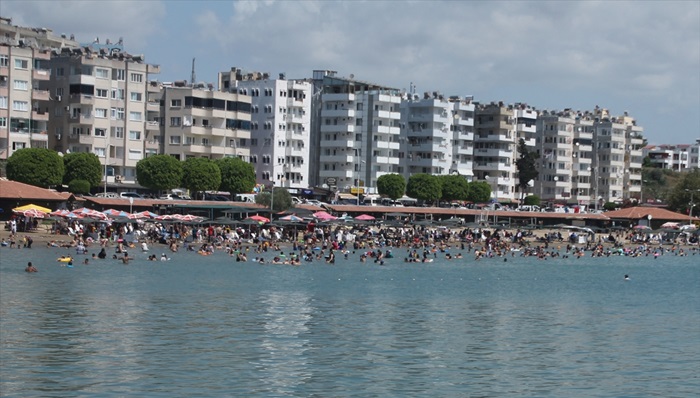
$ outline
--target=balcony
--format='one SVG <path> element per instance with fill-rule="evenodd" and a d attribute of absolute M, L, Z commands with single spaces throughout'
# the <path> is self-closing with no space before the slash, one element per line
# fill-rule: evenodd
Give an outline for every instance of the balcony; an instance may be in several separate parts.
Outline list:
<path fill-rule="evenodd" d="M 146 130 L 151 131 L 160 131 L 160 125 L 158 121 L 148 121 L 144 124 L 146 124 Z"/>
<path fill-rule="evenodd" d="M 91 75 L 85 75 L 79 74 L 77 75 L 71 75 L 68 80 L 70 85 L 71 84 L 76 84 L 89 85 L 94 86 L 95 84 L 95 77 Z"/>
<path fill-rule="evenodd" d="M 343 164 L 348 163 L 354 163 L 355 157 L 354 155 L 341 155 L 335 154 L 337 155 L 321 155 L 320 158 L 320 162 L 325 163 L 339 163 Z"/>
<path fill-rule="evenodd" d="M 36 121 L 48 121 L 49 119 L 49 113 L 45 111 L 39 110 L 33 110 L 32 113 L 32 119 Z"/>
<path fill-rule="evenodd" d="M 455 146 L 454 149 L 457 154 L 462 155 L 473 155 L 474 153 L 474 148 L 471 146 Z"/>
<path fill-rule="evenodd" d="M 47 90 L 41 90 L 35 89 L 33 90 L 32 91 L 32 100 L 35 101 L 49 101 L 50 99 L 50 92 Z"/>
<path fill-rule="evenodd" d="M 496 157 L 503 158 L 513 158 L 515 153 L 511 150 L 506 149 L 488 148 L 478 148 L 474 150 L 475 157 L 476 156 Z"/>
<path fill-rule="evenodd" d="M 349 169 L 340 169 L 332 170 L 320 170 L 318 175 L 322 178 L 326 178 L 331 177 L 347 179 L 352 179 L 356 178 L 356 174 L 353 170 Z"/>
<path fill-rule="evenodd" d="M 380 110 L 376 112 L 376 116 L 379 118 L 389 119 L 398 120 L 400 119 L 400 113 L 398 112 L 393 112 Z"/>
<path fill-rule="evenodd" d="M 483 171 L 512 171 L 513 166 L 500 162 L 475 162 L 475 169 Z"/>
<path fill-rule="evenodd" d="M 71 143 L 77 143 L 81 144 L 92 145 L 94 141 L 94 140 L 92 136 L 87 134 L 69 134 L 68 137 L 68 142 Z"/>
<path fill-rule="evenodd" d="M 400 147 L 400 144 L 397 142 L 393 142 L 380 140 L 374 142 L 374 147 L 378 149 L 397 149 L 397 151 Z"/>
<path fill-rule="evenodd" d="M 352 109 L 323 109 L 321 112 L 321 117 L 334 118 L 355 118 L 356 111 Z"/>
<path fill-rule="evenodd" d="M 322 140 L 320 143 L 321 148 L 355 148 L 355 141 L 352 139 L 339 139 L 337 140 Z"/>
<path fill-rule="evenodd" d="M 470 131 L 469 132 L 457 131 L 456 134 L 456 139 L 468 141 L 473 141 L 474 139 L 474 133 Z"/>
<path fill-rule="evenodd" d="M 328 94 L 323 94 L 322 97 L 322 101 L 325 102 L 344 102 L 355 101 L 355 94 L 349 93 L 330 93 Z"/>
<path fill-rule="evenodd" d="M 509 133 L 508 134 L 502 133 L 504 134 L 479 134 L 475 137 L 475 141 L 486 141 L 505 142 L 509 142 L 509 143 L 513 142 L 513 135 Z"/>
<path fill-rule="evenodd" d="M 69 103 L 72 104 L 94 104 L 94 98 L 92 95 L 76 94 L 71 94 L 69 97 Z"/>
<path fill-rule="evenodd" d="M 339 124 L 335 125 L 323 125 L 321 128 L 321 133 L 342 133 L 346 132 L 353 133 L 356 131 L 355 126 L 351 124 Z"/>
<path fill-rule="evenodd" d="M 147 102 L 147 111 L 160 111 L 160 102 L 158 101 L 151 101 Z"/>
<path fill-rule="evenodd" d="M 92 115 L 90 114 L 74 114 L 70 116 L 70 123 L 89 124 L 93 123 L 92 122 Z"/>
<path fill-rule="evenodd" d="M 50 70 L 42 69 L 34 69 L 32 75 L 32 79 L 35 80 L 46 81 L 50 80 L 50 76 L 51 76 Z"/>
<path fill-rule="evenodd" d="M 290 114 L 288 113 L 285 117 L 286 122 L 289 123 L 293 123 L 302 124 L 304 120 L 302 115 L 294 114 Z"/>
<path fill-rule="evenodd" d="M 409 144 L 407 149 L 411 152 L 420 152 L 439 153 L 444 153 L 447 149 L 447 145 L 442 145 L 435 142 L 430 141 L 426 142 L 419 143 Z"/>

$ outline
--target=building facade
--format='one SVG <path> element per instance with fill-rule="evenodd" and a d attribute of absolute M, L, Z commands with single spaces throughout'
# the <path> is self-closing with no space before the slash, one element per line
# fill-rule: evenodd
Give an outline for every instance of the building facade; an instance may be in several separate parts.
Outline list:
<path fill-rule="evenodd" d="M 402 160 L 399 169 L 407 180 L 413 174 L 424 173 L 438 175 L 455 174 L 463 176 L 471 182 L 473 175 L 474 135 L 474 105 L 471 97 L 464 98 L 454 97 L 446 98 L 437 92 L 429 93 L 425 92 L 422 98 L 414 94 L 409 94 L 401 104 L 401 147 L 400 156 Z"/>
<path fill-rule="evenodd" d="M 349 78 L 340 77 L 333 71 L 314 71 L 314 93 L 312 97 L 312 146 L 317 149 L 316 153 L 311 152 L 313 170 L 319 170 L 315 181 L 320 185 L 343 192 L 360 193 L 376 192 L 376 179 L 387 174 L 399 173 L 400 131 L 400 105 L 402 97 L 399 90 Z"/>
<path fill-rule="evenodd" d="M 28 148 L 49 148 L 49 110 L 52 98 L 48 88 L 51 75 L 50 63 L 52 50 L 77 47 L 77 43 L 65 37 L 55 36 L 49 29 L 12 26 L 11 19 L 0 18 L 0 159 L 8 159 L 17 149 Z"/>
<path fill-rule="evenodd" d="M 250 161 L 256 169 L 256 179 L 259 184 L 286 187 L 292 194 L 299 194 L 300 190 L 309 186 L 310 176 L 310 164 L 311 98 L 312 86 L 310 82 L 305 80 L 289 80 L 281 73 L 278 79 L 271 79 L 269 74 L 257 72 L 245 73 L 240 68 L 231 68 L 230 71 L 219 73 L 219 89 L 228 92 L 234 92 L 251 97 Z"/>

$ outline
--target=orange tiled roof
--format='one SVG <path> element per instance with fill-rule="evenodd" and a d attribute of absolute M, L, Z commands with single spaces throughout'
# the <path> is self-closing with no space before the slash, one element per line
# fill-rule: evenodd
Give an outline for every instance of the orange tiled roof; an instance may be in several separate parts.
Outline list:
<path fill-rule="evenodd" d="M 0 199 L 26 199 L 48 201 L 64 201 L 69 199 L 73 195 L 69 193 L 63 193 L 14 181 L 8 180 L 4 178 L 0 178 Z"/>
<path fill-rule="evenodd" d="M 606 212 L 605 215 L 612 219 L 640 219 L 647 218 L 650 214 L 653 220 L 684 221 L 686 221 L 690 219 L 688 215 L 674 212 L 661 208 L 651 207 L 631 207 L 629 208 L 621 209 L 619 210 Z M 695 221 L 700 220 L 696 217 L 691 218 Z"/>

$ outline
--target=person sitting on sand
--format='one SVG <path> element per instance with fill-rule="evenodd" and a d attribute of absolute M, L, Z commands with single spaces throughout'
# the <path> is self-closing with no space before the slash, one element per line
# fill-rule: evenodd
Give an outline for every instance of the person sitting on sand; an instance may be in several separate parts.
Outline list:
<path fill-rule="evenodd" d="M 33 265 L 32 262 L 28 262 L 28 264 L 26 268 L 25 267 L 25 272 L 31 273 L 35 272 L 39 272 L 38 271 Z"/>

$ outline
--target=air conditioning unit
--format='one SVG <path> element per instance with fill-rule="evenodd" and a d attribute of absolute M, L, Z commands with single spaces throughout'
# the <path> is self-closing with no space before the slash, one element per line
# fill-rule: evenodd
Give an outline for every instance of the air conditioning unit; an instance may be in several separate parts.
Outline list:
<path fill-rule="evenodd" d="M 56 101 L 60 102 L 62 101 L 62 97 L 61 95 L 57 95 L 56 97 Z"/>
<path fill-rule="evenodd" d="M 116 175 L 115 177 L 115 181 L 116 183 L 120 183 L 122 182 L 123 176 L 119 175 Z"/>

